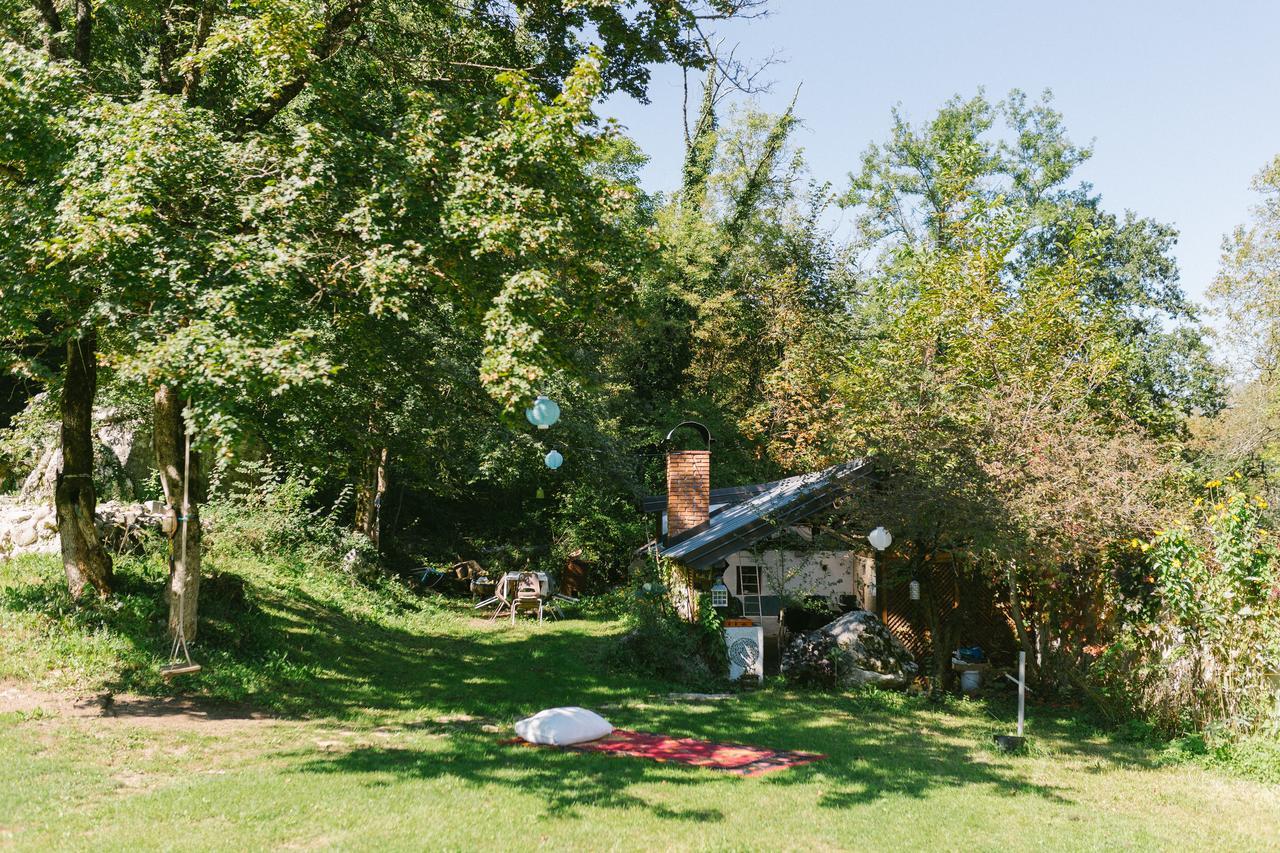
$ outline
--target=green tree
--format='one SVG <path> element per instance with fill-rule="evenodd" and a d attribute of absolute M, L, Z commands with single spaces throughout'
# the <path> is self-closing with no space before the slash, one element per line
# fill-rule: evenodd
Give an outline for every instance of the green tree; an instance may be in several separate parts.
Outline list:
<path fill-rule="evenodd" d="M 857 215 L 856 253 L 872 260 L 856 284 L 864 295 L 821 335 L 810 336 L 790 351 L 768 381 L 784 401 L 774 450 L 811 466 L 869 453 L 885 474 L 850 525 L 861 531 L 871 520 L 895 530 L 906 570 L 923 581 L 923 612 L 933 639 L 935 683 L 941 685 L 957 635 L 950 599 L 931 587 L 923 565 L 945 555 L 1012 588 L 1034 587 L 1018 627 L 1025 643 L 1054 648 L 1053 626 L 1071 622 L 1063 578 L 1089 577 L 1115 541 L 1152 523 L 1169 456 L 1159 443 L 1178 433 L 1181 409 L 1215 397 L 1214 375 L 1205 362 L 1194 384 L 1160 360 L 1170 335 L 1165 323 L 1183 323 L 1182 339 L 1196 343 L 1173 363 L 1203 358 L 1199 333 L 1174 282 L 1162 229 L 1148 222 L 1107 216 L 1084 190 L 1069 188 L 1070 175 L 1089 153 L 1071 144 L 1059 116 L 1044 103 L 1031 106 L 1018 94 L 995 106 L 982 97 L 949 101 L 936 118 L 916 128 L 898 116 L 889 142 L 869 149 L 843 200 Z"/>
<path fill-rule="evenodd" d="M 2 4 L 6 65 L 4 181 L 14 239 L 6 241 L 8 325 L 2 338 L 25 347 L 38 332 L 70 342 L 63 397 L 66 465 L 83 465 L 100 343 L 119 374 L 154 391 L 159 437 L 198 433 L 198 451 L 208 452 L 234 435 L 251 398 L 342 375 L 318 344 L 328 322 L 346 325 L 353 313 L 399 318 L 443 303 L 487 342 L 479 365 L 484 386 L 507 408 L 528 397 L 555 351 L 549 332 L 609 302 L 592 250 L 609 238 L 595 228 L 591 246 L 574 240 L 609 214 L 600 181 L 580 181 L 583 146 L 592 145 L 590 102 L 605 90 L 643 91 L 650 61 L 704 62 L 701 43 L 689 37 L 703 19 L 731 16 L 757 4 L 724 1 L 572 4 L 543 0 L 516 3 L 270 2 L 249 6 L 211 2 L 141 8 L 131 3 L 41 0 L 32 9 L 9 0 Z M 64 552 L 103 592 L 109 587 L 109 565 L 92 535 L 93 492 L 86 472 L 65 468 L 66 479 L 86 485 L 58 503 L 82 522 L 64 531 Z M 173 616 L 192 638 L 198 577 L 198 515 L 188 506 L 191 565 L 176 564 L 170 589 L 187 591 L 188 613 Z M 161 440 L 158 461 L 169 496 L 198 492 L 199 463 L 188 470 L 176 440 Z"/>

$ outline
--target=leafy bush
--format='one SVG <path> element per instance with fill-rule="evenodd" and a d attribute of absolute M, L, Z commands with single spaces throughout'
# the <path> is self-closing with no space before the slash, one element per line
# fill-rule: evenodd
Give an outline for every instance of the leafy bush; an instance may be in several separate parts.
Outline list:
<path fill-rule="evenodd" d="M 268 461 L 242 461 L 236 466 L 234 480 L 223 473 L 223 482 L 231 483 L 203 508 L 206 521 L 205 545 L 211 558 L 248 553 L 260 556 L 288 554 L 307 562 L 343 570 L 364 581 L 370 581 L 379 576 L 377 551 L 368 539 L 347 529 L 338 519 L 345 503 L 342 495 L 331 508 L 308 509 L 316 494 L 314 485 L 295 474 L 282 474 Z"/>
<path fill-rule="evenodd" d="M 1228 483 L 1214 481 L 1191 519 L 1159 533 L 1152 541 L 1131 543 L 1147 557 L 1151 601 L 1131 600 L 1123 604 L 1127 617 L 1116 640 L 1105 650 L 1094 669 L 1105 696 L 1168 737 L 1217 727 L 1238 734 L 1275 726 L 1274 689 L 1268 676 L 1280 671 L 1280 555 L 1263 522 L 1264 499 L 1249 497 Z"/>
<path fill-rule="evenodd" d="M 700 603 L 698 621 L 691 623 L 681 618 L 672 606 L 662 571 L 656 560 L 650 558 L 634 566 L 626 616 L 630 629 L 609 652 L 608 661 L 611 666 L 639 675 L 652 676 L 696 686 L 708 686 L 723 681 L 728 668 L 721 620 L 705 596 Z"/>

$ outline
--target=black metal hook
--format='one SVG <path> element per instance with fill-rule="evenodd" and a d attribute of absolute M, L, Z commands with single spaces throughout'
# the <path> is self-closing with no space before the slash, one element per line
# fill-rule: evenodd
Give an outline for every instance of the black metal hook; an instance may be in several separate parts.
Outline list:
<path fill-rule="evenodd" d="M 685 427 L 690 427 L 698 431 L 704 440 L 708 451 L 711 449 L 712 439 L 709 429 L 703 424 L 699 422 L 690 420 L 686 420 L 678 424 L 670 430 L 665 439 L 665 443 L 669 445 L 674 434 L 679 430 Z"/>

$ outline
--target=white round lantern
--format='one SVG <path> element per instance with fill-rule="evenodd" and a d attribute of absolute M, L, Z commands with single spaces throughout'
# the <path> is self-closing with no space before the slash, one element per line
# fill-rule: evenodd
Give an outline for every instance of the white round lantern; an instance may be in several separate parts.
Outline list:
<path fill-rule="evenodd" d="M 547 468 L 554 470 L 560 468 L 563 462 L 563 456 L 557 450 L 550 450 L 544 458 L 544 462 Z"/>
<path fill-rule="evenodd" d="M 869 533 L 867 538 L 870 544 L 878 551 L 883 551 L 889 547 L 892 543 L 893 539 L 892 535 L 882 525 Z"/>
<path fill-rule="evenodd" d="M 527 420 L 533 425 L 540 429 L 546 429 L 555 424 L 560 416 L 560 408 L 555 401 L 543 395 L 539 395 L 535 400 L 532 406 L 525 410 Z"/>
<path fill-rule="evenodd" d="M 714 608 L 728 608 L 728 603 L 729 589 L 722 579 L 717 579 L 711 588 L 711 606 Z"/>
<path fill-rule="evenodd" d="M 921 588 L 918 580 L 912 579 L 909 584 L 909 599 L 912 601 L 919 601 L 921 596 Z"/>

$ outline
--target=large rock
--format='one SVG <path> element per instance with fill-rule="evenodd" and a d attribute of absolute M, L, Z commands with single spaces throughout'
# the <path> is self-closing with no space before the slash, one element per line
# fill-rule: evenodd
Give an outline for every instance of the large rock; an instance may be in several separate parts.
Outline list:
<path fill-rule="evenodd" d="M 841 616 L 819 629 L 798 635 L 789 643 L 782 656 L 782 670 L 797 680 L 844 687 L 852 687 L 866 684 L 888 688 L 903 688 L 913 680 L 920 671 L 910 652 L 875 615 L 863 610 L 854 610 Z"/>
<path fill-rule="evenodd" d="M 113 407 L 98 407 L 93 412 L 94 436 L 94 478 L 100 499 L 119 498 L 128 500 L 145 492 L 151 481 L 153 470 L 153 453 L 151 447 L 151 431 L 146 417 Z M 29 455 L 24 455 L 5 476 L 21 480 L 19 492 L 24 500 L 31 501 L 52 498 L 62 461 L 57 420 L 42 419 L 30 442 Z M 44 394 L 33 400 L 32 405 L 43 406 Z"/>
<path fill-rule="evenodd" d="M 130 487 L 130 492 L 122 492 L 122 496 L 127 497 L 141 493 L 150 481 L 154 470 L 154 452 L 152 446 L 152 432 L 147 418 L 131 416 L 122 410 L 106 408 L 94 412 L 96 438 L 110 451 L 118 463 L 121 476 Z"/>

